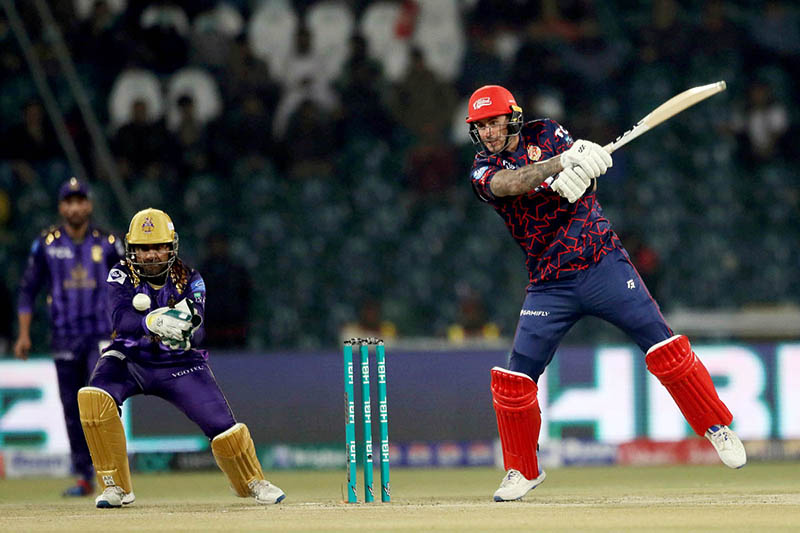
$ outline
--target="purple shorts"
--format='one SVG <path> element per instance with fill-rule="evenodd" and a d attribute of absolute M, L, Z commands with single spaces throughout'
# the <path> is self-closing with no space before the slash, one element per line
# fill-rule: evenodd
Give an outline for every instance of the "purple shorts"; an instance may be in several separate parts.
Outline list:
<path fill-rule="evenodd" d="M 151 366 L 139 364 L 128 359 L 121 359 L 113 355 L 106 354 L 100 359 L 90 380 L 89 386 L 101 388 L 110 394 L 119 406 L 128 398 L 138 394 L 143 394 L 157 396 L 173 404 L 201 428 L 205 435 L 211 439 L 230 428 L 236 423 L 230 408 L 207 362 L 203 361 L 195 361 L 179 363 L 173 366 Z"/>

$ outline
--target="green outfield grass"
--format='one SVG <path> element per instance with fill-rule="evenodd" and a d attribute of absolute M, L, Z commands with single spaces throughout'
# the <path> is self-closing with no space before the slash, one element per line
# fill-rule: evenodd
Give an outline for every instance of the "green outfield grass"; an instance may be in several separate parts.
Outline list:
<path fill-rule="evenodd" d="M 134 506 L 117 510 L 95 510 L 92 499 L 68 500 L 59 496 L 68 479 L 0 480 L 0 531 L 103 531 L 116 533 L 126 531 L 459 531 L 793 531 L 800 531 L 800 463 L 756 463 L 736 472 L 720 466 L 562 468 L 549 471 L 547 481 L 521 501 L 500 504 L 490 501 L 503 473 L 493 469 L 395 469 L 392 473 L 393 503 L 348 505 L 342 503 L 342 471 L 299 471 L 270 473 L 269 477 L 287 492 L 287 500 L 278 506 L 265 507 L 231 495 L 221 472 L 134 475 L 136 499 Z"/>

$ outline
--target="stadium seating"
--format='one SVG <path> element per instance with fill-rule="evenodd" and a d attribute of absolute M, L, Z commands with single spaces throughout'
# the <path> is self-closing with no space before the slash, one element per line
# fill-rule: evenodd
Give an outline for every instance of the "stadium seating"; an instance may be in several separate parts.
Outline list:
<path fill-rule="evenodd" d="M 447 191 L 426 195 L 412 189 L 406 156 L 417 140 L 394 121 L 384 138 L 364 133 L 359 127 L 337 128 L 332 175 L 289 176 L 284 159 L 292 108 L 311 93 L 301 91 L 264 103 L 278 135 L 264 127 L 265 154 L 235 153 L 183 174 L 168 172 L 158 178 L 131 178 L 126 184 L 134 205 L 169 209 L 181 232 L 181 255 L 195 265 L 204 258 L 203 238 L 222 227 L 229 236 L 233 256 L 249 270 L 254 280 L 250 347 L 327 347 L 337 336 L 339 325 L 355 317 L 358 299 L 367 294 L 381 299 L 385 318 L 397 324 L 400 335 L 441 335 L 457 316 L 456 285 L 478 291 L 504 335 L 511 336 L 526 282 L 523 259 L 494 210 L 474 199 L 467 175 L 474 153 L 464 122 L 468 89 L 460 88 L 446 141 L 456 155 L 458 172 Z M 559 63 L 564 44 L 550 42 L 539 57 L 516 56 L 531 49 L 527 28 L 506 24 L 497 29 L 497 60 L 508 66 L 528 62 L 552 74 L 564 115 L 562 121 L 576 137 L 590 135 L 595 123 L 609 122 L 620 134 L 661 102 L 688 87 L 725 78 L 728 90 L 637 140 L 615 156 L 614 180 L 601 180 L 598 195 L 621 238 L 637 234 L 661 258 L 658 286 L 653 288 L 664 310 L 682 307 L 739 307 L 755 303 L 800 300 L 800 286 L 794 278 L 800 256 L 796 243 L 800 235 L 796 171 L 798 158 L 782 147 L 772 160 L 744 163 L 742 139 L 730 128 L 731 114 L 745 105 L 751 82 L 762 79 L 788 109 L 794 132 L 797 72 L 792 71 L 785 58 L 766 56 L 753 66 L 746 32 L 731 53 L 694 53 L 682 69 L 634 54 L 637 33 L 650 17 L 649 8 L 624 5 L 629 14 L 600 37 L 630 51 L 625 68 L 598 89 Z M 353 2 L 344 0 L 207 2 L 186 11 L 145 9 L 134 22 L 146 27 L 168 19 L 190 47 L 189 63 L 171 72 L 157 72 L 124 60 L 107 96 L 95 84 L 97 65 L 80 65 L 79 72 L 110 136 L 129 120 L 133 100 L 145 99 L 150 119 L 175 124 L 177 97 L 190 92 L 213 145 L 225 143 L 225 130 L 241 112 L 242 101 L 227 101 L 224 48 L 243 32 L 254 54 L 268 63 L 277 84 L 283 87 L 298 28 L 309 28 L 314 52 L 324 59 L 324 107 L 337 127 L 344 113 L 337 108 L 338 80 L 354 31 L 365 37 L 370 58 L 381 64 L 378 105 L 389 106 L 393 85 L 406 73 L 411 45 L 422 48 L 428 67 L 456 88 L 462 68 L 469 68 L 471 55 L 465 43 L 473 31 L 494 31 L 491 25 L 471 27 L 471 11 L 481 3 L 440 0 Z M 0 192 L 10 199 L 10 215 L 0 230 L 17 237 L 0 252 L 0 264 L 11 283 L 19 277 L 30 242 L 40 229 L 56 221 L 55 189 L 72 172 L 64 159 L 35 163 L 36 182 L 23 182 L 15 175 L 10 155 L 0 162 Z M 23 68 L 0 81 L 0 135 L 19 121 L 22 104 L 38 95 L 32 79 Z M 121 233 L 127 222 L 107 181 L 94 180 L 96 218 Z M 76 108 L 67 84 L 54 75 L 57 100 L 68 114 Z M 77 19 L 88 17 L 92 1 L 74 0 Z M 578 330 L 584 343 L 607 335 L 589 327 Z M 682 23 L 694 28 L 699 17 L 698 9 L 687 7 Z M 114 14 L 125 15 L 129 1 L 109 1 Z M 512 87 L 526 106 L 534 87 Z M 740 5 L 731 19 L 744 20 L 756 9 Z M 565 80 L 580 92 L 559 87 Z"/>

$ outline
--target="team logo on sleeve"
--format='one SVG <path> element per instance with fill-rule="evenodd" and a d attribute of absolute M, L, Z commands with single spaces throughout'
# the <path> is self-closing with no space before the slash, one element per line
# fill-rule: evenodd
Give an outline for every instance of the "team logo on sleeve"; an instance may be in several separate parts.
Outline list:
<path fill-rule="evenodd" d="M 205 284 L 203 279 L 198 279 L 193 282 L 192 282 L 190 286 L 190 290 L 195 291 L 200 291 L 205 292 L 206 290 Z"/>
<path fill-rule="evenodd" d="M 486 166 L 475 169 L 472 173 L 472 177 L 473 181 L 476 181 L 481 179 L 488 170 L 490 168 Z"/>
<path fill-rule="evenodd" d="M 118 269 L 114 268 L 109 271 L 108 277 L 106 281 L 110 283 L 118 283 L 123 286 L 127 277 L 127 274 Z"/>
<path fill-rule="evenodd" d="M 537 161 L 541 158 L 542 152 L 541 148 L 535 145 L 529 145 L 527 148 L 527 154 L 530 161 Z"/>

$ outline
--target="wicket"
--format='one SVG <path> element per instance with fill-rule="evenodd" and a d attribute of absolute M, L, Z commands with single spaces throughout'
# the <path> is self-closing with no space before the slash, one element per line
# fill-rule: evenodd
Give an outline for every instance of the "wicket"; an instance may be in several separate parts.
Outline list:
<path fill-rule="evenodd" d="M 344 342 L 344 380 L 347 498 L 347 503 L 357 503 L 357 453 L 355 429 L 355 391 L 353 346 L 360 346 L 359 354 L 362 409 L 363 448 L 364 502 L 374 502 L 373 475 L 372 410 L 370 391 L 369 346 L 375 345 L 377 376 L 378 380 L 377 385 L 379 410 L 381 501 L 390 503 L 389 458 L 387 385 L 384 340 L 373 338 L 353 338 Z"/>

